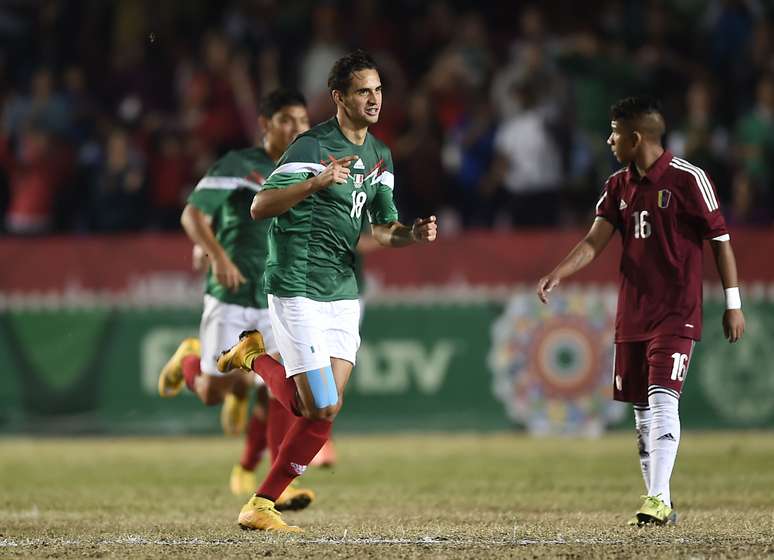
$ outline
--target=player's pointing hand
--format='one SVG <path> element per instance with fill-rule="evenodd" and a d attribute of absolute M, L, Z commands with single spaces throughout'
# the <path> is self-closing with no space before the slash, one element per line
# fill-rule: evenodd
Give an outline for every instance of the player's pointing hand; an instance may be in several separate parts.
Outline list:
<path fill-rule="evenodd" d="M 437 220 L 436 216 L 431 216 L 427 218 L 420 218 L 416 219 L 412 227 L 412 235 L 415 241 L 420 242 L 430 242 L 435 241 L 437 234 Z"/>
<path fill-rule="evenodd" d="M 329 187 L 334 184 L 343 184 L 347 182 L 350 175 L 350 171 L 349 167 L 353 161 L 357 160 L 358 156 L 353 155 L 347 156 L 337 159 L 333 156 L 329 155 L 330 162 L 324 170 L 316 178 L 318 190 Z"/>

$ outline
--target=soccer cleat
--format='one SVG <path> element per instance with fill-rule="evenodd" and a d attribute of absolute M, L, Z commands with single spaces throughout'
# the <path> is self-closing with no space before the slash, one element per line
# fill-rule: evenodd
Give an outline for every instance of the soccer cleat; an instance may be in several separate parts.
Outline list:
<path fill-rule="evenodd" d="M 309 465 L 315 467 L 331 467 L 335 465 L 337 458 L 335 449 L 332 440 L 328 439 L 318 453 L 312 460 Z"/>
<path fill-rule="evenodd" d="M 665 525 L 676 525 L 678 521 L 678 515 L 675 506 L 674 502 L 672 502 L 672 510 L 666 521 Z M 627 525 L 632 526 L 640 527 L 644 525 L 642 522 L 641 524 L 638 517 L 636 514 L 627 521 Z"/>
<path fill-rule="evenodd" d="M 676 513 L 673 518 L 674 510 L 665 503 L 657 496 L 643 496 L 644 500 L 643 504 L 636 513 L 637 526 L 641 526 L 653 524 L 656 525 L 665 525 L 671 522 L 676 523 Z"/>
<path fill-rule="evenodd" d="M 232 469 L 229 484 L 232 495 L 248 495 L 254 493 L 257 486 L 254 472 L 244 469 L 240 464 L 236 464 Z"/>
<path fill-rule="evenodd" d="M 222 352 L 218 359 L 217 366 L 219 371 L 225 373 L 237 369 L 241 369 L 249 372 L 252 371 L 252 362 L 255 357 L 266 353 L 263 338 L 259 331 L 255 330 L 241 332 L 239 337 L 239 341 L 229 349 Z"/>
<path fill-rule="evenodd" d="M 225 435 L 237 435 L 241 433 L 245 430 L 248 420 L 248 399 L 238 397 L 231 392 L 225 396 L 220 415 L 220 422 Z"/>
<path fill-rule="evenodd" d="M 312 490 L 293 486 L 295 485 L 292 482 L 283 492 L 275 502 L 275 509 L 279 511 L 284 511 L 293 510 L 295 511 L 304 509 L 310 505 L 315 499 L 315 494 Z"/>
<path fill-rule="evenodd" d="M 181 365 L 184 357 L 191 355 L 200 356 L 200 341 L 196 338 L 186 338 L 181 343 L 175 352 L 162 369 L 159 376 L 158 383 L 158 390 L 161 397 L 169 398 L 175 396 L 180 392 L 184 385 L 184 379 Z"/>
<path fill-rule="evenodd" d="M 302 532 L 302 529 L 296 526 L 292 526 L 285 523 L 280 514 L 275 508 L 273 502 L 265 498 L 253 496 L 241 509 L 238 519 L 238 523 L 241 528 L 245 530 L 258 530 L 280 532 L 291 532 L 295 533 Z"/>

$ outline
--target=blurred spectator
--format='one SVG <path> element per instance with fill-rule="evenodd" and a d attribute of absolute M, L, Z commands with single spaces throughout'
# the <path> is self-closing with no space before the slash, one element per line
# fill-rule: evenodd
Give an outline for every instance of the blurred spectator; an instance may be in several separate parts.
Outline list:
<path fill-rule="evenodd" d="M 71 108 L 64 97 L 54 89 L 54 78 L 49 68 L 40 68 L 34 73 L 31 81 L 29 95 L 14 95 L 7 104 L 5 112 L 3 125 L 4 131 L 12 140 L 16 140 L 19 134 L 26 126 L 34 124 L 35 128 L 43 130 L 60 135 L 65 135 L 69 130 L 71 119 Z"/>
<path fill-rule="evenodd" d="M 728 133 L 718 120 L 713 108 L 712 93 L 708 84 L 702 80 L 691 84 L 685 95 L 685 110 L 680 112 L 680 119 L 676 120 L 675 127 L 669 135 L 667 143 L 670 150 L 677 156 L 685 159 L 705 170 L 714 180 L 722 201 L 730 201 L 730 180 L 724 160 L 728 152 L 729 142 Z"/>
<path fill-rule="evenodd" d="M 517 86 L 514 91 L 521 111 L 503 123 L 495 138 L 495 157 L 487 190 L 491 193 L 492 217 L 497 219 L 504 209 L 509 225 L 521 226 L 556 225 L 560 214 L 560 190 L 563 176 L 559 147 L 549 128 L 549 122 L 539 108 L 535 86 L 525 83 Z"/>
<path fill-rule="evenodd" d="M 339 25 L 340 19 L 336 4 L 326 2 L 315 7 L 313 13 L 311 21 L 313 27 L 312 40 L 301 62 L 299 80 L 301 90 L 307 99 L 309 116 L 312 122 L 318 122 L 330 117 L 333 113 L 333 103 L 330 98 L 327 83 L 328 74 L 335 61 L 346 53 L 346 48 L 342 42 L 343 30 Z"/>
<path fill-rule="evenodd" d="M 168 230 L 174 230 L 179 228 L 180 214 L 184 205 L 183 201 L 190 190 L 192 180 L 191 175 L 191 159 L 186 155 L 181 139 L 177 133 L 169 132 L 164 132 L 159 141 L 150 166 L 148 199 L 152 212 L 151 221 L 155 227 Z"/>
<path fill-rule="evenodd" d="M 567 101 L 566 86 L 552 57 L 558 50 L 557 39 L 547 35 L 542 14 L 536 6 L 529 6 L 521 13 L 518 39 L 510 44 L 508 61 L 495 74 L 492 85 L 492 98 L 499 116 L 505 120 L 521 110 L 517 103 L 517 96 L 513 96 L 513 87 L 521 83 L 531 82 L 539 89 L 537 93 L 540 105 L 553 119 L 557 116 Z"/>
<path fill-rule="evenodd" d="M 754 208 L 767 208 L 770 215 L 772 206 L 772 184 L 774 177 L 772 166 L 774 159 L 774 78 L 767 76 L 761 80 L 756 89 L 756 103 L 752 110 L 741 118 L 737 125 L 735 132 L 742 174 L 735 183 L 735 190 L 744 191 L 735 195 L 735 213 L 738 220 L 744 221 L 747 215 L 746 210 Z M 737 203 L 737 198 L 743 201 Z M 750 200 L 749 205 L 744 202 Z"/>
<path fill-rule="evenodd" d="M 137 229 L 144 225 L 147 221 L 145 202 L 145 186 L 146 181 L 142 159 L 132 147 L 128 133 L 124 129 L 114 128 L 107 139 L 107 150 L 105 162 L 93 179 L 91 194 L 91 225 L 97 231 L 105 232 L 126 231 Z"/>
<path fill-rule="evenodd" d="M 20 135 L 19 142 L 18 159 L 12 169 L 10 177 L 10 199 L 5 221 L 6 227 L 10 233 L 21 234 L 38 234 L 50 231 L 53 222 L 55 201 L 57 190 L 66 178 L 67 166 L 61 154 L 56 153 L 51 136 L 46 130 L 30 126 Z"/>
<path fill-rule="evenodd" d="M 447 136 L 443 151 L 443 163 L 445 171 L 451 176 L 454 189 L 452 194 L 455 205 L 459 212 L 462 224 L 467 227 L 487 225 L 489 218 L 481 213 L 483 195 L 481 190 L 485 188 L 485 180 L 493 161 L 495 133 L 497 125 L 493 109 L 485 95 L 481 97 L 464 115 L 460 122 Z"/>
<path fill-rule="evenodd" d="M 442 190 L 446 183 L 441 173 L 442 167 L 440 157 L 441 149 L 440 126 L 432 109 L 432 98 L 425 92 L 421 90 L 414 93 L 409 100 L 408 115 L 408 127 L 392 146 L 393 161 L 399 185 L 406 185 L 395 189 L 396 201 L 402 215 L 411 218 L 434 214 L 442 207 L 446 200 L 446 194 Z"/>

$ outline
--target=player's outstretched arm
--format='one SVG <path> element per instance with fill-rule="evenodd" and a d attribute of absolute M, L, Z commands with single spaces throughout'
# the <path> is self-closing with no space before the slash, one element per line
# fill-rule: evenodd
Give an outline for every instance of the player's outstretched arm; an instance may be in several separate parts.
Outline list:
<path fill-rule="evenodd" d="M 211 262 L 214 274 L 218 282 L 230 290 L 236 291 L 246 280 L 240 271 L 230 258 L 216 238 L 211 226 L 209 217 L 197 207 L 187 203 L 181 216 L 181 224 L 191 241 L 205 251 Z"/>
<path fill-rule="evenodd" d="M 725 336 L 729 342 L 736 343 L 742 336 L 745 329 L 745 321 L 741 306 L 741 299 L 739 291 L 736 262 L 730 240 L 720 241 L 712 240 L 711 245 L 717 269 L 726 294 L 726 309 L 724 313 L 722 322 Z"/>
<path fill-rule="evenodd" d="M 586 266 L 598 256 L 607 245 L 614 232 L 614 226 L 604 218 L 597 217 L 586 235 L 557 266 L 552 272 L 540 279 L 537 288 L 537 295 L 543 303 L 548 303 L 548 293 L 559 284 L 561 280 L 573 274 Z"/>
<path fill-rule="evenodd" d="M 311 195 L 334 184 L 342 184 L 348 181 L 350 172 L 349 167 L 352 161 L 356 160 L 358 156 L 350 155 L 337 160 L 330 155 L 330 162 L 321 173 L 305 181 L 291 185 L 285 188 L 279 188 L 265 189 L 256 194 L 251 205 L 250 214 L 254 220 L 265 219 L 281 215 Z"/>
<path fill-rule="evenodd" d="M 387 247 L 402 247 L 417 243 L 427 243 L 435 241 L 437 237 L 437 220 L 435 216 L 431 216 L 427 218 L 418 218 L 412 226 L 407 226 L 398 222 L 392 222 L 385 224 L 377 224 L 372 226 L 373 238 L 381 245 Z"/>

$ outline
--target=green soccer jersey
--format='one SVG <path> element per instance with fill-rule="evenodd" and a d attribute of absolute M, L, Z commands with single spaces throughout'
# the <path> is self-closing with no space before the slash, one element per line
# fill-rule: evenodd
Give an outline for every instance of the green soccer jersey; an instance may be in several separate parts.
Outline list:
<path fill-rule="evenodd" d="M 330 161 L 329 155 L 338 159 L 352 155 L 359 157 L 350 164 L 350 178 L 346 184 L 334 184 L 308 197 L 285 213 L 273 219 L 269 230 L 267 259 L 264 284 L 266 292 L 281 297 L 303 296 L 320 302 L 358 298 L 358 288 L 354 270 L 357 246 L 364 212 L 372 224 L 384 224 L 399 220 L 393 199 L 394 176 L 391 154 L 388 148 L 369 133 L 363 145 L 352 144 L 342 133 L 335 117 L 314 127 L 300 136 L 292 143 L 263 187 L 264 190 L 287 187 L 306 180 L 322 172 Z"/>
<path fill-rule="evenodd" d="M 250 207 L 255 194 L 275 168 L 275 164 L 263 148 L 251 148 L 243 150 L 230 151 L 213 165 L 199 182 L 187 201 L 212 218 L 216 238 L 247 281 L 234 293 L 217 282 L 210 268 L 207 275 L 205 292 L 225 303 L 255 308 L 267 308 L 267 300 L 263 289 L 262 280 L 267 250 L 267 236 L 270 220 L 253 221 L 250 214 Z"/>

